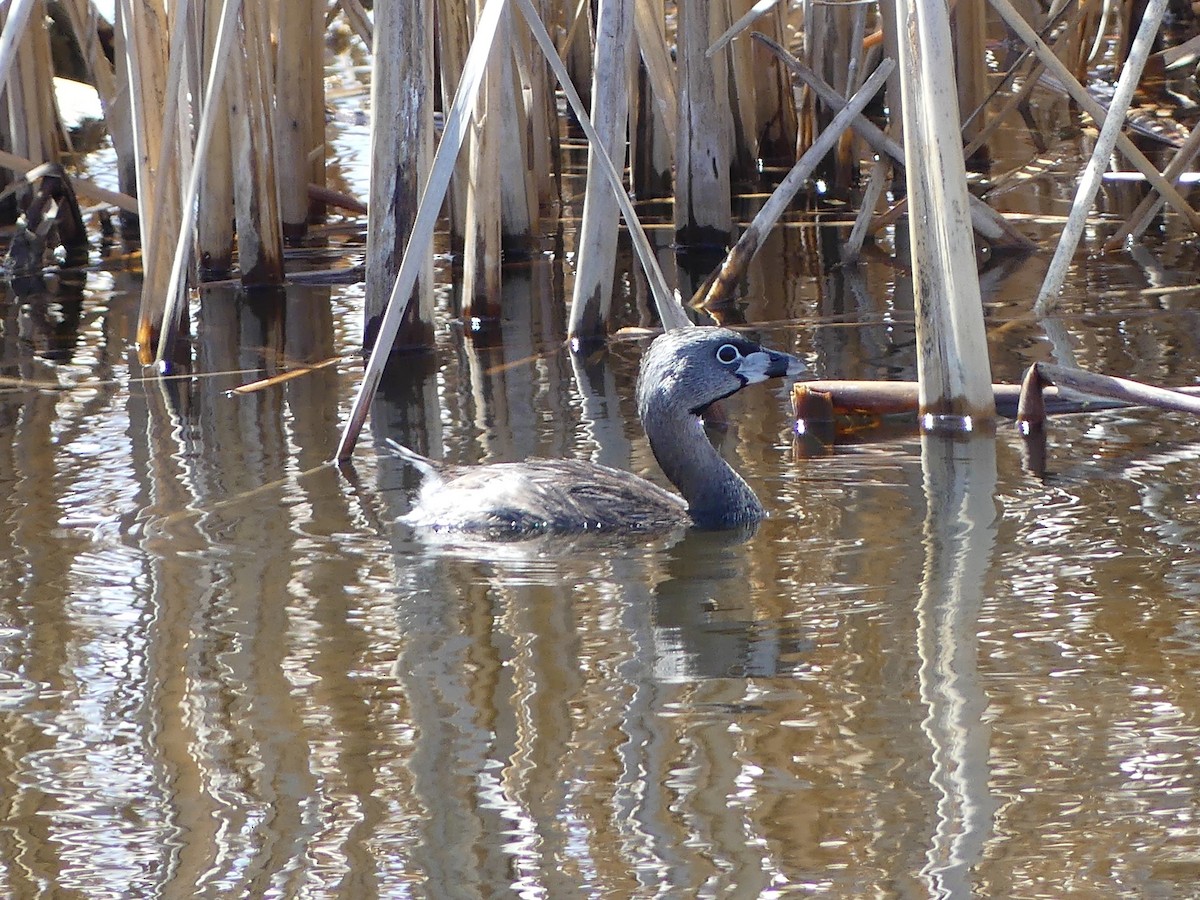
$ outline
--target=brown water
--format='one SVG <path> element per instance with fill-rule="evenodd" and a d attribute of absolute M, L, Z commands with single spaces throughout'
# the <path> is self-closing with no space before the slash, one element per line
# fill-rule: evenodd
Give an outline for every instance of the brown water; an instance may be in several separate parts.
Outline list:
<path fill-rule="evenodd" d="M 1009 425 L 965 441 L 903 434 L 821 449 L 792 436 L 786 385 L 759 385 L 732 399 L 723 447 L 773 514 L 753 537 L 706 534 L 631 544 L 547 540 L 513 545 L 432 544 L 393 522 L 411 498 L 412 478 L 377 446 L 387 436 L 460 462 L 572 455 L 658 475 L 630 403 L 640 345 L 627 341 L 584 363 L 561 349 L 563 263 L 547 257 L 506 274 L 511 310 L 501 347 L 475 348 L 449 320 L 449 288 L 443 292 L 436 352 L 389 378 L 349 471 L 328 465 L 356 385 L 362 286 L 290 289 L 278 303 L 212 290 L 194 311 L 194 372 L 162 380 L 135 364 L 136 278 L 100 257 L 85 278 L 10 288 L 0 308 L 0 894 L 7 896 L 617 897 L 632 896 L 1192 896 L 1200 879 L 1200 512 L 1200 423 L 1181 415 L 1135 409 L 1054 420 L 1044 477 L 1028 470 L 1024 443 Z M 846 231 L 797 223 L 776 234 L 753 273 L 744 315 L 770 344 L 800 353 L 819 377 L 913 377 L 913 342 L 908 281 L 883 261 L 841 270 L 831 249 Z M 1200 309 L 1195 246 L 1171 218 L 1141 252 L 1078 261 L 1058 324 L 1081 366 L 1173 385 L 1197 382 Z M 999 380 L 1054 354 L 1044 326 L 1026 316 L 1050 252 L 987 280 L 992 361 Z M 1071 191 L 1044 179 L 1006 197 L 1028 232 L 1050 247 Z M 290 364 L 338 356 L 344 362 L 249 396 L 227 391 Z M 1107 197 L 1097 239 L 1130 207 L 1126 190 Z M 340 138 L 352 183 L 360 139 Z M 633 278 L 622 322 L 642 320 Z"/>

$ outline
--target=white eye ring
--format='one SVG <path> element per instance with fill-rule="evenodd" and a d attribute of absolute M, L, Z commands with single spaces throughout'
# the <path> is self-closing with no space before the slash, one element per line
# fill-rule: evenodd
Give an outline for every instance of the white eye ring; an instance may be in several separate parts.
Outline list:
<path fill-rule="evenodd" d="M 727 343 L 720 346 L 716 352 L 716 357 L 719 362 L 726 365 L 731 364 L 743 357 L 737 346 Z"/>

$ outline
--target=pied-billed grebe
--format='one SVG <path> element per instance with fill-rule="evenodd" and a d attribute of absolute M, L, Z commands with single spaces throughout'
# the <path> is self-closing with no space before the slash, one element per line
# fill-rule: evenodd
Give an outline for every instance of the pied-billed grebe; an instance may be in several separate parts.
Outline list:
<path fill-rule="evenodd" d="M 730 528 L 757 523 L 766 513 L 754 492 L 717 452 L 706 437 L 700 416 L 708 406 L 754 382 L 803 372 L 803 364 L 791 355 L 766 349 L 731 330 L 712 326 L 672 330 L 654 339 L 642 360 L 636 391 L 638 412 L 658 464 L 683 496 L 678 496 L 636 475 L 587 461 L 539 459 L 468 467 L 442 465 L 389 440 L 398 454 L 418 468 L 425 477 L 415 506 L 401 521 L 416 527 L 515 538 L 547 533 L 660 531 L 690 524 L 709 529 Z"/>

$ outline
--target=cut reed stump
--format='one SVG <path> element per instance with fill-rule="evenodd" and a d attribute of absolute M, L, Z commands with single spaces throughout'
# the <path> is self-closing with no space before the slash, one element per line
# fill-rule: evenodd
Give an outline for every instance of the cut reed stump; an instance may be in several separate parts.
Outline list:
<path fill-rule="evenodd" d="M 639 61 L 636 85 L 636 96 L 631 113 L 630 155 L 631 184 L 635 194 L 641 200 L 672 197 L 672 175 L 677 127 L 678 106 L 674 67 L 670 58 L 671 50 L 666 41 L 663 0 L 636 0 L 634 18 Z"/>
<path fill-rule="evenodd" d="M 369 352 L 373 347 L 428 178 L 434 150 L 433 0 L 411 0 L 405 3 L 380 4 L 375 11 L 373 38 L 371 172 L 366 255 L 366 285 L 364 349 Z M 425 253 L 407 310 L 394 344 L 395 348 L 433 346 L 433 255 Z"/>
<path fill-rule="evenodd" d="M 471 41 L 473 9 L 470 4 L 459 0 L 437 0 L 436 32 L 441 94 L 443 98 L 455 97 Z M 446 204 L 449 219 L 450 245 L 455 252 L 461 252 L 465 243 L 469 165 L 468 154 L 459 159 L 451 182 Z"/>

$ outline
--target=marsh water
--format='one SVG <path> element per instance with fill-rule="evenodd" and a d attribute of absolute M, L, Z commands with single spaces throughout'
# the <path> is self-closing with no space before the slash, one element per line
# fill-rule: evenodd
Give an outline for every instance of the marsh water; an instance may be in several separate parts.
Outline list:
<path fill-rule="evenodd" d="M 298 287 L 264 298 L 211 287 L 193 309 L 191 363 L 171 379 L 140 367 L 133 340 L 140 281 L 115 249 L 97 246 L 89 269 L 10 285 L 0 310 L 0 894 L 12 897 L 213 897 L 1190 896 L 1200 880 L 1200 506 L 1200 421 L 1145 408 L 1091 413 L 1052 420 L 1043 470 L 1009 422 L 975 437 L 922 437 L 907 427 L 861 430 L 829 444 L 794 432 L 787 384 L 759 384 L 726 402 L 727 427 L 712 435 L 772 513 L 755 534 L 688 533 L 652 540 L 431 541 L 395 522 L 411 501 L 414 477 L 381 448 L 385 437 L 467 464 L 538 456 L 589 458 L 660 479 L 630 401 L 642 339 L 624 338 L 583 359 L 562 346 L 575 218 L 569 202 L 542 255 L 505 271 L 505 321 L 484 341 L 465 334 L 452 315 L 455 265 L 441 257 L 437 349 L 393 366 L 350 467 L 329 465 L 361 371 L 362 286 Z M 997 201 L 1046 250 L 1026 260 L 987 263 L 985 299 L 995 380 L 1014 381 L 1031 361 L 1070 354 L 1083 367 L 1169 385 L 1197 383 L 1200 311 L 1195 240 L 1171 216 L 1135 251 L 1076 259 L 1061 312 L 1048 325 L 1027 315 L 1072 193 L 1060 178 L 1036 177 Z M 728 313 L 768 343 L 803 356 L 815 377 L 907 379 L 916 376 L 909 276 L 881 251 L 856 268 L 838 265 L 850 215 L 831 202 L 779 229 L 755 266 L 743 302 Z M 363 194 L 366 131 L 340 121 L 333 137 L 346 187 Z M 1129 212 L 1136 185 L 1107 190 L 1089 250 Z M 637 275 L 620 278 L 621 325 L 650 325 Z M 297 364 L 340 361 L 252 394 L 231 390 Z M 1072 131 L 1063 167 L 1076 166 L 1090 136 Z M 327 254 L 351 260 L 362 246 L 353 231 Z"/>

